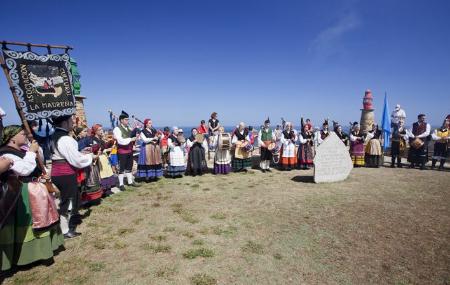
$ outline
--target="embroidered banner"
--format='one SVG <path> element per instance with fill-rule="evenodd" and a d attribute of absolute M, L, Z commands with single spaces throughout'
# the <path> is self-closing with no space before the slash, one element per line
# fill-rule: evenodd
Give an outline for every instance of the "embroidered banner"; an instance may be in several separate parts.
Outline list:
<path fill-rule="evenodd" d="M 58 117 L 66 115 L 71 115 L 75 113 L 76 108 L 72 85 L 72 76 L 70 70 L 70 59 L 68 54 L 57 54 L 39 55 L 29 51 L 25 52 L 2 49 L 6 66 L 13 83 L 18 99 L 26 120 L 33 120 Z"/>

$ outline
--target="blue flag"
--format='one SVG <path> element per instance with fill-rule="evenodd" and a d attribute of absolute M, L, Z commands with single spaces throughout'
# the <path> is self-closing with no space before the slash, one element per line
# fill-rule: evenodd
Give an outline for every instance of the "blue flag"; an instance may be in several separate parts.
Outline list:
<path fill-rule="evenodd" d="M 383 147 L 384 151 L 385 150 L 389 147 L 390 143 L 391 125 L 390 117 L 389 114 L 387 98 L 387 94 L 385 92 L 384 103 L 383 113 L 382 122 L 382 128 L 384 140 Z"/>

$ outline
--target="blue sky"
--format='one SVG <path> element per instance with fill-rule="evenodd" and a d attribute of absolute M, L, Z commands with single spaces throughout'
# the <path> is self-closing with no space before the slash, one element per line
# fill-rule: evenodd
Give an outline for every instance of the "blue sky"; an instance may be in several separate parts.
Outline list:
<path fill-rule="evenodd" d="M 350 121 L 359 120 L 364 90 L 368 88 L 373 91 L 377 120 L 381 120 L 384 92 L 387 92 L 391 111 L 396 103 L 400 103 L 407 113 L 407 122 L 412 123 L 420 112 L 426 113 L 431 124 L 439 124 L 450 111 L 450 0 L 419 1 L 408 0 L 354 1 L 313 1 L 209 0 L 167 1 L 8 1 L 2 4 L 0 40 L 73 45 L 75 49 L 71 54 L 78 62 L 81 75 L 82 94 L 87 97 L 86 106 L 89 123 L 107 123 L 109 108 L 118 113 L 123 109 L 140 118 L 151 117 L 156 125 L 195 125 L 202 119 L 207 119 L 212 111 L 218 112 L 220 120 L 226 125 L 233 125 L 241 121 L 258 126 L 268 115 L 275 122 L 282 116 L 298 125 L 300 116 L 311 118 L 317 126 L 327 117 L 346 124 Z M 5 77 L 0 75 L 0 104 L 9 114 L 5 123 L 18 122 Z"/>

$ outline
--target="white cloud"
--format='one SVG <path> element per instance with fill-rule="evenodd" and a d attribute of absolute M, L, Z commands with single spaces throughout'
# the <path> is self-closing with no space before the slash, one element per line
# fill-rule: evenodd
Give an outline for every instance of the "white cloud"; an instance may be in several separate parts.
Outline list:
<path fill-rule="evenodd" d="M 342 38 L 344 35 L 358 28 L 361 24 L 360 18 L 356 12 L 352 9 L 345 12 L 340 15 L 335 23 L 329 27 L 321 31 L 314 39 L 310 47 L 310 51 L 318 54 L 322 56 L 329 56 L 339 52 Z"/>

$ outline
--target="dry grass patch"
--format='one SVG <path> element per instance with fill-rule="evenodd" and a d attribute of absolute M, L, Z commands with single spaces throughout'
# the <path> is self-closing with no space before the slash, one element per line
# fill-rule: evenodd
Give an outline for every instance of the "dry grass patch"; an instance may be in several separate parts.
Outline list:
<path fill-rule="evenodd" d="M 214 257 L 215 255 L 214 251 L 210 249 L 204 248 L 194 248 L 196 249 L 191 249 L 184 253 L 183 252 L 183 257 L 187 258 L 188 259 L 194 259 L 198 257 L 202 257 L 207 258 Z"/>
<path fill-rule="evenodd" d="M 220 225 L 211 228 L 213 233 L 213 234 L 221 236 L 231 236 L 236 234 L 237 232 L 237 227 L 233 226 L 228 226 Z"/>
<path fill-rule="evenodd" d="M 191 277 L 191 284 L 196 285 L 213 285 L 217 284 L 217 280 L 214 278 L 208 275 L 201 273 L 203 274 L 195 274 L 195 275 Z"/>
<path fill-rule="evenodd" d="M 149 235 L 149 238 L 154 241 L 160 242 L 165 241 L 167 240 L 167 236 L 165 235 Z"/>
<path fill-rule="evenodd" d="M 194 216 L 192 212 L 184 208 L 183 209 L 183 205 L 179 203 L 177 203 L 171 205 L 173 212 L 179 215 L 182 220 L 189 223 L 194 224 L 199 222 L 199 219 Z"/>
<path fill-rule="evenodd" d="M 257 243 L 253 241 L 247 241 L 247 243 L 241 248 L 242 252 L 246 253 L 257 254 L 262 254 L 264 253 L 264 249 L 262 245 Z"/>
<path fill-rule="evenodd" d="M 166 253 L 170 252 L 172 248 L 170 245 L 164 244 L 156 244 L 158 245 L 146 243 L 140 246 L 141 249 L 146 251 L 150 251 L 156 254 L 159 253 Z"/>
<path fill-rule="evenodd" d="M 118 228 L 117 234 L 120 235 L 125 235 L 130 234 L 135 232 L 135 229 L 131 228 L 120 228 L 119 230 Z"/>
<path fill-rule="evenodd" d="M 201 246 L 205 244 L 205 241 L 204 240 L 196 239 L 198 240 L 193 240 L 192 243 L 192 245 L 197 246 Z"/>
<path fill-rule="evenodd" d="M 187 231 L 185 232 L 183 232 L 182 235 L 183 236 L 188 238 L 191 239 L 195 237 L 194 233 Z"/>
<path fill-rule="evenodd" d="M 165 267 L 158 268 L 155 272 L 155 277 L 159 278 L 170 279 L 177 274 L 177 270 L 175 267 L 163 266 Z"/>
<path fill-rule="evenodd" d="M 226 215 L 223 213 L 220 212 L 216 213 L 210 216 L 210 218 L 220 220 L 226 219 Z"/>
<path fill-rule="evenodd" d="M 176 231 L 176 228 L 171 226 L 169 227 L 165 227 L 163 230 L 163 232 L 172 232 Z"/>

